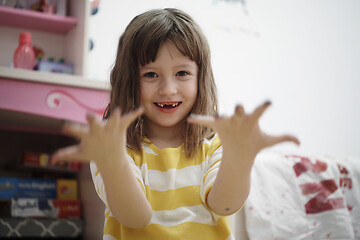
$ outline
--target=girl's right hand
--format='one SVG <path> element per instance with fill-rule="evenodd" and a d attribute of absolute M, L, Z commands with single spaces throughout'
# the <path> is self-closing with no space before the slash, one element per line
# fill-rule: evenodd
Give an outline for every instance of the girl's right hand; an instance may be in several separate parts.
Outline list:
<path fill-rule="evenodd" d="M 79 144 L 60 149 L 53 154 L 51 158 L 51 163 L 54 164 L 61 161 L 69 162 L 73 161 L 88 162 L 91 160 L 98 164 L 105 164 L 112 159 L 116 159 L 126 153 L 126 135 L 127 129 L 131 123 L 143 113 L 143 108 L 141 107 L 122 116 L 119 109 L 117 108 L 113 111 L 110 117 L 107 121 L 98 121 L 93 115 L 89 114 L 87 118 L 88 125 L 66 124 L 63 129 L 63 132 L 72 136 L 80 140 Z"/>

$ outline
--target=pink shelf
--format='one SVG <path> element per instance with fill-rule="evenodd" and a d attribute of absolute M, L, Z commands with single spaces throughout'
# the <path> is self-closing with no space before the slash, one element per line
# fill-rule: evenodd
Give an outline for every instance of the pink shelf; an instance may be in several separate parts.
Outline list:
<path fill-rule="evenodd" d="M 0 25 L 11 27 L 16 27 L 27 28 L 37 30 L 62 34 L 66 33 L 70 30 L 75 27 L 78 22 L 78 19 L 73 17 L 66 17 L 54 14 L 48 14 L 34 11 L 0 6 Z"/>

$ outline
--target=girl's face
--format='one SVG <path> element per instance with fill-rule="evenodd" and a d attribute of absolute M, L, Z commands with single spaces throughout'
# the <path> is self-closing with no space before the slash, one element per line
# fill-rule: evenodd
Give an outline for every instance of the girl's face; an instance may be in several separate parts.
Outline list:
<path fill-rule="evenodd" d="M 186 117 L 191 110 L 196 100 L 198 91 L 198 68 L 196 63 L 186 56 L 181 53 L 174 44 L 169 41 L 166 41 L 160 45 L 155 61 L 140 67 L 140 98 L 141 104 L 144 108 L 144 113 L 147 119 L 148 128 L 152 129 L 155 127 L 174 127 Z"/>

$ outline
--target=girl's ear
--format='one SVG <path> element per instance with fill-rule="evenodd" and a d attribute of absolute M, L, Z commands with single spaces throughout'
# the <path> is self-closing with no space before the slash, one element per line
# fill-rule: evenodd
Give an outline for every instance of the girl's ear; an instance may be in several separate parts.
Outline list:
<path fill-rule="evenodd" d="M 103 118 L 104 120 L 109 118 L 110 112 L 110 104 L 108 104 L 104 111 Z"/>

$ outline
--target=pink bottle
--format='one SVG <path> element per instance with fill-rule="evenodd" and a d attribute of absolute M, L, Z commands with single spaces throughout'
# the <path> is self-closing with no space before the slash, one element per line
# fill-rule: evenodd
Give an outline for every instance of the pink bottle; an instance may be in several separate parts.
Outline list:
<path fill-rule="evenodd" d="M 34 66 L 35 56 L 34 50 L 33 49 L 31 45 L 32 40 L 32 36 L 31 33 L 27 32 L 22 32 L 19 37 L 19 45 L 14 53 L 13 62 L 15 68 L 29 69 L 32 70 Z"/>

